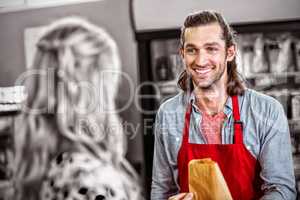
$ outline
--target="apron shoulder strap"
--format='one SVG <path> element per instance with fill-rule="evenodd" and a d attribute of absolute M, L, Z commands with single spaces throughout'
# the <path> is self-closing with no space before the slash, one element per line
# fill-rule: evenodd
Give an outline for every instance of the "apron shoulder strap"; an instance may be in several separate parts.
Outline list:
<path fill-rule="evenodd" d="M 190 120 L 192 109 L 192 105 L 189 103 L 186 110 L 185 117 L 184 129 L 183 134 L 183 139 L 182 143 L 185 144 L 189 143 L 188 142 L 189 136 L 189 130 Z"/>
<path fill-rule="evenodd" d="M 232 97 L 233 114 L 234 120 L 234 143 L 237 144 L 243 144 L 243 123 L 244 122 L 240 121 L 240 116 L 239 107 L 238 96 L 235 95 L 233 96 Z"/>

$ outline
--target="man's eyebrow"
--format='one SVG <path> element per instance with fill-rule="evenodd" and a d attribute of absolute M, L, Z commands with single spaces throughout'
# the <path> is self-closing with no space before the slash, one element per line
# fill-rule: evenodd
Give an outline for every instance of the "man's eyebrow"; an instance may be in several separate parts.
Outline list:
<path fill-rule="evenodd" d="M 196 46 L 194 44 L 188 43 L 184 46 L 187 47 L 194 47 L 195 49 Z"/>
<path fill-rule="evenodd" d="M 209 43 L 205 43 L 204 46 L 222 46 L 217 42 L 207 42 Z M 196 48 L 197 46 L 191 43 L 188 43 L 184 46 L 189 48 L 193 47 L 191 48 Z"/>
<path fill-rule="evenodd" d="M 208 42 L 210 43 L 205 43 L 205 46 L 221 46 L 219 43 L 215 42 Z"/>

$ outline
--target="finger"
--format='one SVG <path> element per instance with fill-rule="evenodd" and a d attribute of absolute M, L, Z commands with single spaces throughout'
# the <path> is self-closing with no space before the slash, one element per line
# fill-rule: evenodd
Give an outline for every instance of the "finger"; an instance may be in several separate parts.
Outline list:
<path fill-rule="evenodd" d="M 185 196 L 187 193 L 181 193 L 170 197 L 168 200 L 182 200 Z"/>
<path fill-rule="evenodd" d="M 192 200 L 193 198 L 193 193 L 188 193 L 184 198 L 183 200 Z"/>

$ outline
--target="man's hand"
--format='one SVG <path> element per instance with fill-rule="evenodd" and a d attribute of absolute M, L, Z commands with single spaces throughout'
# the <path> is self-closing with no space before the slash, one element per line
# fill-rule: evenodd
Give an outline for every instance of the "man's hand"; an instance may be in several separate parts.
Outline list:
<path fill-rule="evenodd" d="M 193 193 L 181 193 L 176 195 L 175 195 L 168 198 L 168 200 L 192 200 L 193 198 Z"/>

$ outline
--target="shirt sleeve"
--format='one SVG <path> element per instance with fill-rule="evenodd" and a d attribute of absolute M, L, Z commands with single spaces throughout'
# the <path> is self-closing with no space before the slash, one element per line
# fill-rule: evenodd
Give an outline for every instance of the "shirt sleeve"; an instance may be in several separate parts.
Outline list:
<path fill-rule="evenodd" d="M 173 178 L 173 173 L 168 161 L 166 150 L 163 139 L 163 134 L 167 134 L 166 132 L 167 130 L 163 128 L 163 117 L 160 115 L 163 114 L 159 111 L 156 116 L 154 133 L 155 133 L 154 155 L 153 160 L 152 182 L 151 191 L 151 200 L 165 200 L 169 198 L 171 196 L 178 193 L 178 189 L 175 182 Z"/>
<path fill-rule="evenodd" d="M 269 112 L 270 117 L 266 117 L 264 127 L 262 127 L 262 133 L 260 137 L 261 145 L 261 150 L 258 158 L 262 169 L 260 176 L 263 180 L 262 189 L 264 191 L 264 195 L 260 200 L 292 200 L 296 199 L 295 179 L 293 165 L 292 155 L 291 148 L 290 133 L 289 129 L 288 122 L 281 104 L 276 103 Z"/>

